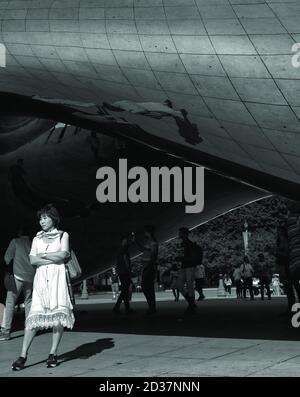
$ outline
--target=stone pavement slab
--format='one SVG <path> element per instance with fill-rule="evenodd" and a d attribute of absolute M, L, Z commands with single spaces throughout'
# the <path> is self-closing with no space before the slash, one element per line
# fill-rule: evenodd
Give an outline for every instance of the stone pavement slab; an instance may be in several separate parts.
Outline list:
<path fill-rule="evenodd" d="M 78 305 L 75 311 L 76 323 L 73 331 L 65 331 L 59 353 L 59 367 L 47 370 L 45 363 L 51 344 L 51 332 L 40 334 L 34 339 L 25 369 L 19 372 L 13 372 L 10 368 L 12 362 L 18 357 L 22 343 L 22 332 L 23 315 L 17 312 L 15 320 L 15 330 L 10 341 L 0 343 L 0 377 L 121 377 L 147 377 L 220 376 L 224 377 L 281 376 L 300 376 L 300 331 L 291 327 L 289 319 L 281 315 L 287 306 L 285 300 L 279 299 L 268 302 L 254 301 L 211 300 L 199 303 L 197 313 L 193 316 L 184 316 L 185 302 L 164 301 L 159 302 L 157 315 L 149 318 L 144 316 L 146 304 L 142 302 L 136 302 L 137 314 L 131 317 L 116 316 L 111 312 L 112 304 L 92 304 Z"/>

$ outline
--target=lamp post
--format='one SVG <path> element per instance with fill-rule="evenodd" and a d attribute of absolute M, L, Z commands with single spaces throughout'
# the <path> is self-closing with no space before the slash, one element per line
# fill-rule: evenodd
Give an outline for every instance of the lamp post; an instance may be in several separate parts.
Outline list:
<path fill-rule="evenodd" d="M 244 227 L 244 229 L 242 233 L 244 245 L 244 251 L 246 256 L 248 255 L 249 251 L 249 241 L 250 233 L 248 229 L 248 224 L 247 220 L 245 220 Z"/>
<path fill-rule="evenodd" d="M 223 280 L 223 275 L 221 274 L 219 274 L 219 283 L 217 295 L 219 297 L 224 297 L 226 296 Z"/>

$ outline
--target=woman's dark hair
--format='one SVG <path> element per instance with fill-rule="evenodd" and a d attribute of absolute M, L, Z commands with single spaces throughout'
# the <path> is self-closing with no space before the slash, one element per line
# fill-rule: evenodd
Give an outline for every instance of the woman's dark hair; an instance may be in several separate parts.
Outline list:
<path fill-rule="evenodd" d="M 61 219 L 59 214 L 56 208 L 51 204 L 48 204 L 38 211 L 37 212 L 37 216 L 38 220 L 40 220 L 42 215 L 46 215 L 50 218 L 51 218 L 53 222 L 55 227 L 57 227 L 60 223 Z"/>
<path fill-rule="evenodd" d="M 144 231 L 149 233 L 150 234 L 152 239 L 155 239 L 155 228 L 154 226 L 149 224 L 150 225 L 145 225 L 144 227 Z"/>
<path fill-rule="evenodd" d="M 248 256 L 244 256 L 244 262 L 249 263 L 249 259 Z"/>

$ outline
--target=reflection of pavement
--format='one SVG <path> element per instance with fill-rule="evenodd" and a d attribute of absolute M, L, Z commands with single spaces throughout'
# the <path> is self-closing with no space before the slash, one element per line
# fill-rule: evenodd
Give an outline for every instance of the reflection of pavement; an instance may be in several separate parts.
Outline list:
<path fill-rule="evenodd" d="M 17 373 L 10 371 L 11 362 L 18 356 L 22 341 L 22 331 L 14 332 L 12 341 L 0 343 L 0 376 L 16 377 L 47 376 L 73 376 L 96 377 L 135 376 L 168 376 L 172 377 L 189 376 L 299 376 L 300 353 L 299 330 L 292 328 L 286 318 L 279 316 L 286 309 L 286 300 L 278 298 L 270 302 L 253 301 L 219 300 L 211 299 L 198 304 L 198 313 L 191 317 L 180 316 L 185 308 L 184 302 L 159 302 L 157 315 L 150 318 L 143 317 L 147 305 L 138 302 L 133 304 L 138 314 L 129 317 L 113 315 L 111 311 L 113 304 L 93 305 L 78 305 L 75 313 L 76 323 L 73 331 L 65 333 L 59 352 L 61 365 L 54 369 L 46 369 L 45 362 L 51 342 L 51 334 L 42 334 L 34 340 L 25 370 Z M 22 316 L 16 314 L 18 322 Z"/>

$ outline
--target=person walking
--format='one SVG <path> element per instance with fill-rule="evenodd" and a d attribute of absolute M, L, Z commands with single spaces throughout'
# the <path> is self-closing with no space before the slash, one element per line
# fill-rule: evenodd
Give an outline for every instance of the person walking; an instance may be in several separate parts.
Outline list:
<path fill-rule="evenodd" d="M 130 307 L 129 298 L 130 300 L 130 288 L 132 287 L 131 272 L 131 264 L 129 250 L 129 246 L 130 244 L 128 235 L 121 238 L 121 246 L 118 253 L 117 258 L 117 273 L 121 284 L 120 288 L 121 292 L 115 305 L 113 309 L 113 313 L 120 314 L 120 309 L 121 303 L 124 302 L 126 314 L 133 314 L 134 312 Z"/>
<path fill-rule="evenodd" d="M 27 317 L 21 355 L 12 365 L 12 370 L 21 370 L 25 367 L 28 351 L 31 345 L 37 330 L 53 328 L 51 351 L 46 362 L 47 367 L 53 367 L 57 366 L 57 352 L 63 333 L 65 327 L 72 329 L 74 324 L 73 308 L 69 293 L 66 273 L 65 262 L 70 256 L 69 237 L 68 233 L 57 229 L 60 223 L 60 216 L 56 208 L 49 204 L 37 212 L 37 216 L 42 230 L 37 234 L 33 240 L 30 255 L 30 263 L 37 268 L 34 279 L 31 309 Z"/>
<path fill-rule="evenodd" d="M 279 296 L 281 295 L 280 288 L 280 281 L 278 276 L 276 275 L 273 280 L 272 285 L 274 290 L 274 294 L 275 296 Z"/>
<path fill-rule="evenodd" d="M 203 293 L 203 289 L 205 281 L 205 268 L 203 264 L 201 263 L 202 264 L 198 264 L 195 269 L 195 289 L 198 293 L 199 294 L 198 301 L 205 299 L 205 295 Z"/>
<path fill-rule="evenodd" d="M 236 287 L 236 297 L 238 298 L 242 298 L 243 286 L 241 270 L 238 266 L 234 271 L 233 273 L 233 277 L 234 283 Z"/>
<path fill-rule="evenodd" d="M 11 330 L 15 307 L 22 291 L 24 295 L 25 313 L 25 317 L 27 319 L 31 305 L 33 282 L 35 271 L 29 260 L 29 255 L 31 247 L 31 241 L 29 237 L 29 232 L 26 226 L 22 226 L 19 231 L 17 238 L 12 239 L 6 251 L 4 259 L 6 265 L 10 265 L 12 262 L 13 273 L 10 277 L 12 286 L 7 292 L 4 312 L 2 321 L 0 337 L 0 341 L 8 341 L 11 337 Z"/>
<path fill-rule="evenodd" d="M 295 302 L 295 297 L 294 290 L 290 274 L 289 265 L 289 247 L 287 227 L 286 223 L 285 223 L 278 226 L 277 229 L 276 252 L 276 269 L 279 275 L 280 279 L 283 284 L 284 291 L 286 292 L 288 308 L 286 314 L 290 313 L 292 307 Z"/>
<path fill-rule="evenodd" d="M 158 242 L 155 236 L 155 229 L 153 225 L 146 225 L 144 228 L 145 238 L 146 236 L 147 241 L 145 245 L 136 240 L 135 235 L 133 237 L 138 247 L 142 253 L 141 261 L 142 263 L 142 276 L 141 287 L 144 294 L 146 298 L 148 304 L 148 308 L 147 315 L 151 315 L 156 313 L 155 285 L 155 281 L 157 272 Z"/>
<path fill-rule="evenodd" d="M 112 299 L 114 300 L 118 298 L 119 294 L 119 278 L 117 272 L 115 268 L 112 268 L 112 271 L 109 279 L 110 281 L 112 293 Z"/>
<path fill-rule="evenodd" d="M 257 273 L 259 278 L 260 285 L 261 299 L 262 300 L 264 300 L 264 291 L 266 288 L 268 299 L 271 300 L 271 296 L 270 285 L 272 277 L 272 274 L 271 270 L 265 260 L 265 258 L 263 254 L 262 253 L 258 255 Z"/>
<path fill-rule="evenodd" d="M 253 277 L 254 271 L 252 266 L 251 265 L 247 256 L 244 257 L 244 262 L 240 267 L 243 280 L 243 296 L 245 300 L 247 297 L 247 289 L 249 289 L 251 300 L 254 300 L 253 285 Z"/>
<path fill-rule="evenodd" d="M 181 267 L 179 271 L 178 280 L 178 288 L 181 293 L 184 297 L 188 303 L 187 313 L 194 312 L 196 308 L 195 299 L 195 269 L 198 264 L 202 261 L 202 249 L 196 243 L 192 242 L 189 238 L 189 229 L 185 227 L 179 228 L 179 239 L 181 242 L 181 251 L 179 259 L 181 263 Z"/>
<path fill-rule="evenodd" d="M 178 266 L 175 262 L 175 264 L 173 264 L 170 270 L 170 275 L 171 279 L 170 286 L 172 290 L 175 299 L 175 303 L 179 301 L 179 296 L 178 281 L 178 277 L 179 269 L 178 271 Z"/>
<path fill-rule="evenodd" d="M 228 296 L 231 295 L 232 280 L 231 279 L 228 273 L 226 273 L 223 280 L 225 291 L 226 297 L 230 297 Z"/>

